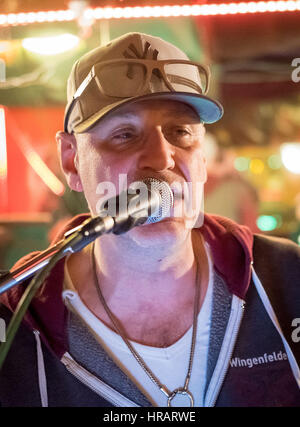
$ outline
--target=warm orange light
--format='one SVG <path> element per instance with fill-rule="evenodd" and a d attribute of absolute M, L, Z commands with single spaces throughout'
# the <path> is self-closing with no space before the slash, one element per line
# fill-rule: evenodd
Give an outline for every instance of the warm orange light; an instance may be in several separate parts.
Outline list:
<path fill-rule="evenodd" d="M 8 201 L 8 192 L 7 171 L 7 146 L 6 135 L 5 116 L 5 112 L 4 108 L 0 107 L 0 204 L 1 210 L 7 207 Z"/>
<path fill-rule="evenodd" d="M 19 13 L 16 14 L 12 13 L 7 15 L 1 14 L 0 17 L 0 26 L 23 25 L 34 23 L 54 22 L 67 21 L 71 21 L 75 19 L 75 15 L 73 11 L 69 10 L 60 10 L 56 11 L 39 12 Z"/>
<path fill-rule="evenodd" d="M 3 181 L 7 179 L 7 149 L 6 136 L 5 117 L 5 113 L 4 108 L 0 108 L 0 180 Z"/>
<path fill-rule="evenodd" d="M 206 16 L 227 15 L 274 12 L 285 12 L 300 11 L 300 0 L 279 0 L 275 1 L 265 1 L 251 2 L 193 5 L 154 6 L 132 7 L 117 7 L 93 8 L 95 9 L 87 8 L 84 12 L 84 18 L 89 19 L 116 19 L 172 17 L 187 16 Z M 59 10 L 57 11 L 35 12 L 11 14 L 0 14 L 0 26 L 25 25 L 33 23 L 55 22 L 74 21 L 77 17 L 73 10 Z"/>
<path fill-rule="evenodd" d="M 35 151 L 31 150 L 25 154 L 28 161 L 31 166 L 44 182 L 52 192 L 58 196 L 62 196 L 64 194 L 65 188 L 63 184 L 53 173 L 43 161 Z"/>
<path fill-rule="evenodd" d="M 58 196 L 62 196 L 65 190 L 65 186 L 48 167 L 39 155 L 28 142 L 25 137 L 18 140 L 18 144 L 26 159 L 30 165 L 34 170 L 37 174 L 48 187 L 52 192 Z"/>

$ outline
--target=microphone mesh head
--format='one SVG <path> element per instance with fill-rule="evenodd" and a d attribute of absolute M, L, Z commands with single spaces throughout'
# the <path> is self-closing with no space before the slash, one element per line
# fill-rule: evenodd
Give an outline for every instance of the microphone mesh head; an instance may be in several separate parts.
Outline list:
<path fill-rule="evenodd" d="M 149 177 L 142 180 L 147 186 L 149 190 L 157 193 L 160 197 L 160 206 L 158 210 L 152 213 L 145 223 L 146 224 L 155 223 L 160 221 L 169 215 L 170 211 L 173 206 L 174 200 L 173 193 L 168 183 L 164 181 L 160 180 L 156 178 Z"/>

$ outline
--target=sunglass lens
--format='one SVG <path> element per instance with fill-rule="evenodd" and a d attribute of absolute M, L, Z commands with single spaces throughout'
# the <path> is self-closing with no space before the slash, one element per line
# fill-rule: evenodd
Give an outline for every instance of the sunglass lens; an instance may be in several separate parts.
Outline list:
<path fill-rule="evenodd" d="M 113 97 L 120 97 L 120 98 L 136 96 L 141 91 L 144 86 L 147 74 L 147 68 L 142 64 L 129 62 L 127 63 L 118 63 L 105 65 L 96 69 L 97 82 L 101 87 L 101 89 L 105 95 Z"/>

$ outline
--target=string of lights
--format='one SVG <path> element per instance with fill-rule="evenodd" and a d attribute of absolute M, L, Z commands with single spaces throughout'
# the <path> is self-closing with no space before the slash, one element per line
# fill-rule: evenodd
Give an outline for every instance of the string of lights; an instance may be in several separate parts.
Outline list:
<path fill-rule="evenodd" d="M 123 7 L 88 8 L 83 11 L 84 18 L 93 20 L 108 19 L 148 18 L 202 16 L 234 15 L 239 14 L 269 13 L 276 12 L 291 12 L 300 11 L 300 0 L 280 0 L 276 1 L 267 1 L 249 2 L 231 3 L 196 5 L 149 6 L 141 7 Z M 10 26 L 25 25 L 37 23 L 68 22 L 79 18 L 73 10 L 58 10 L 56 11 L 43 11 L 23 13 L 0 14 L 0 26 Z"/>

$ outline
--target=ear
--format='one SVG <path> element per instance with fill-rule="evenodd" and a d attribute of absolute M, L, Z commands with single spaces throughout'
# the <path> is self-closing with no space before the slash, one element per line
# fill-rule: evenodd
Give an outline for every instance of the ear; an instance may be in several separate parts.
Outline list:
<path fill-rule="evenodd" d="M 61 167 L 65 175 L 68 184 L 71 189 L 78 192 L 82 192 L 83 189 L 80 177 L 77 168 L 77 142 L 75 137 L 73 134 L 69 134 L 65 132 L 59 131 L 56 135 L 56 139 L 58 147 L 58 152 L 60 160 Z"/>

